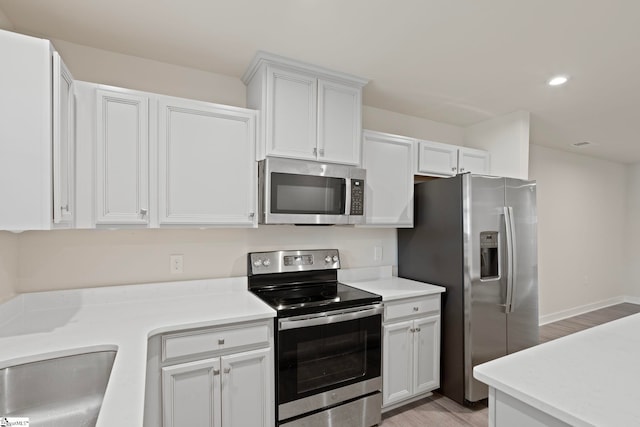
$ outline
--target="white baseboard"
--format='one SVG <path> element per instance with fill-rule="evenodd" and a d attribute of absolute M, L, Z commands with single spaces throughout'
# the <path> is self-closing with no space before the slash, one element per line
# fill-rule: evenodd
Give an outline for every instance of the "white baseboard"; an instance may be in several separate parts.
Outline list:
<path fill-rule="evenodd" d="M 640 304 L 640 297 L 620 296 L 593 303 L 592 303 L 545 315 L 539 317 L 539 325 L 542 325 L 554 322 L 585 313 L 595 310 L 626 302 Z"/>

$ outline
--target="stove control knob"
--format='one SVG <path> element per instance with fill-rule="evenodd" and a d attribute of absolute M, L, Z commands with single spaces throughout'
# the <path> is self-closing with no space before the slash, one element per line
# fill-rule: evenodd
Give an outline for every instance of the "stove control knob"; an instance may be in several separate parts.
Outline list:
<path fill-rule="evenodd" d="M 268 267 L 271 263 L 272 262 L 268 259 L 264 259 L 262 262 L 265 267 Z"/>
<path fill-rule="evenodd" d="M 327 264 L 332 262 L 332 260 L 331 256 L 327 255 L 324 260 Z"/>
<path fill-rule="evenodd" d="M 253 264 L 254 264 L 255 267 L 261 267 L 259 266 L 263 265 L 263 261 L 260 259 L 256 259 Z"/>
<path fill-rule="evenodd" d="M 334 255 L 332 259 L 334 263 L 335 262 L 338 262 L 339 259 L 337 255 Z"/>

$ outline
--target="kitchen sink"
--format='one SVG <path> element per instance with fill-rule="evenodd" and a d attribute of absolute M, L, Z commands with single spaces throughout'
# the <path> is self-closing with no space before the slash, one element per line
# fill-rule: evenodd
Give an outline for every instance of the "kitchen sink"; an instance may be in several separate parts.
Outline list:
<path fill-rule="evenodd" d="M 7 367 L 0 370 L 0 416 L 13 417 L 29 417 L 30 427 L 87 426 L 95 426 L 116 354 L 116 351 L 98 351 L 48 359 Z"/>

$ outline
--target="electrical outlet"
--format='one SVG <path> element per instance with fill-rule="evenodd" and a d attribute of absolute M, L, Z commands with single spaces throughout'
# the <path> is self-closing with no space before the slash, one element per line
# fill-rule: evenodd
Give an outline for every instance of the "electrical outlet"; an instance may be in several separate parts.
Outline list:
<path fill-rule="evenodd" d="M 183 255 L 181 254 L 177 254 L 173 255 L 170 255 L 170 270 L 171 274 L 182 274 L 183 272 Z"/>

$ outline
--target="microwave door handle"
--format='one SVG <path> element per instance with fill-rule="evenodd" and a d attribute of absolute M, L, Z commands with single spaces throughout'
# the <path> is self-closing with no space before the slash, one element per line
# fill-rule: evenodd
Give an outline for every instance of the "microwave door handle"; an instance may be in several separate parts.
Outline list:
<path fill-rule="evenodd" d="M 344 213 L 345 215 L 349 215 L 351 211 L 351 179 L 346 177 L 343 184 L 345 188 L 344 189 L 343 194 L 345 194 Z"/>

